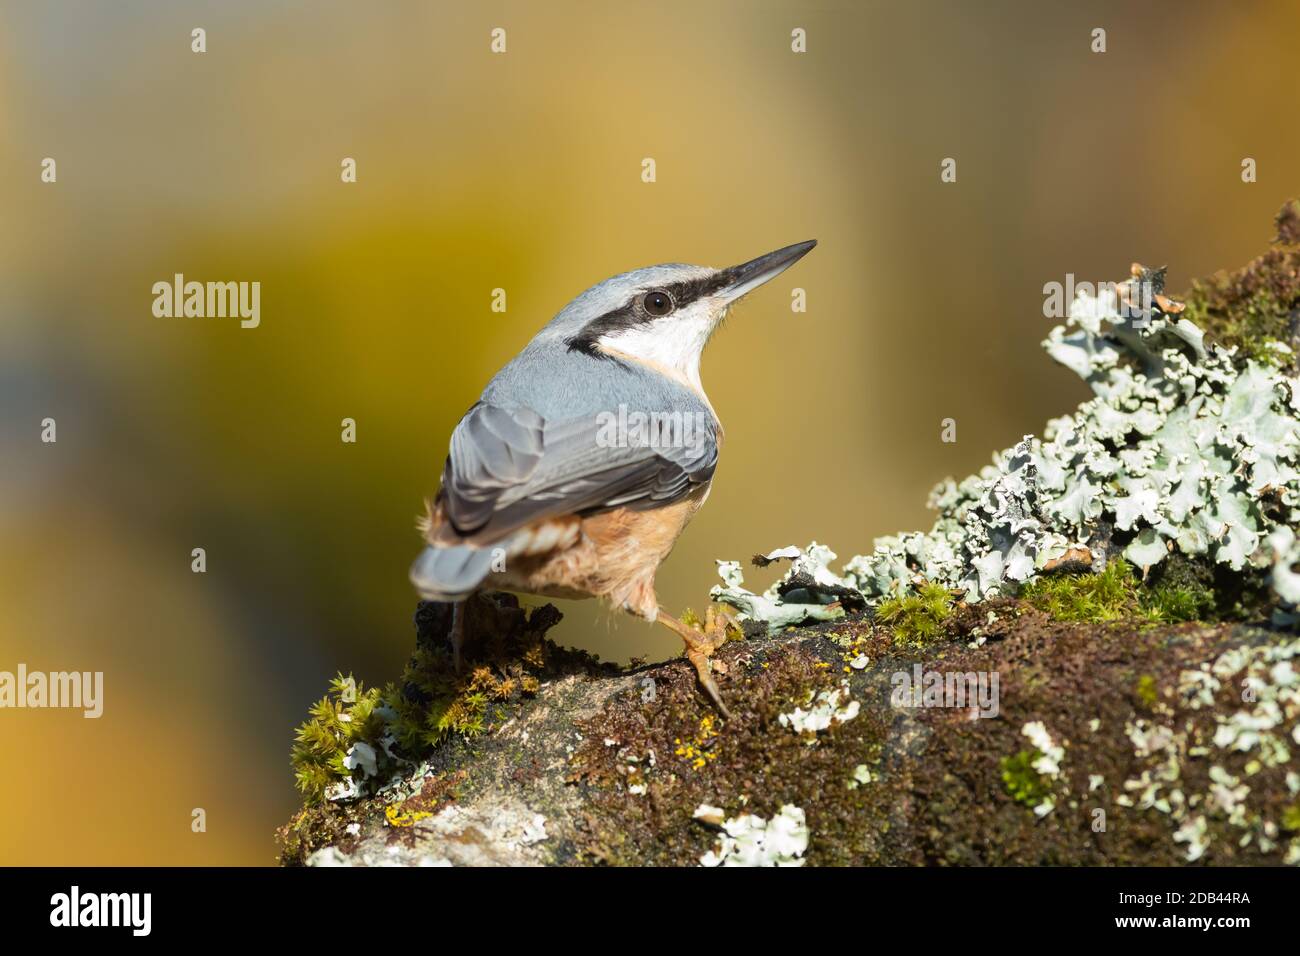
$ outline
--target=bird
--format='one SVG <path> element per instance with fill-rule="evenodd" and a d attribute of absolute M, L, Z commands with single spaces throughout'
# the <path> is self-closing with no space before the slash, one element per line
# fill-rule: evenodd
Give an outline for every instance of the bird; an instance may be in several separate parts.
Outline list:
<path fill-rule="evenodd" d="M 426 544 L 411 566 L 410 579 L 422 599 L 452 604 L 451 642 L 459 669 L 467 600 L 480 590 L 501 590 L 554 598 L 596 598 L 646 621 L 663 623 L 680 637 L 703 690 L 725 718 L 730 716 L 713 676 L 712 656 L 737 622 L 726 612 L 709 608 L 702 631 L 663 610 L 654 591 L 656 572 L 695 513 L 709 496 L 724 432 L 701 383 L 700 362 L 706 345 L 737 301 L 785 271 L 816 246 L 810 239 L 722 269 L 673 262 L 620 273 L 591 287 L 571 301 L 493 377 L 453 430 L 438 493 L 416 524 Z"/>

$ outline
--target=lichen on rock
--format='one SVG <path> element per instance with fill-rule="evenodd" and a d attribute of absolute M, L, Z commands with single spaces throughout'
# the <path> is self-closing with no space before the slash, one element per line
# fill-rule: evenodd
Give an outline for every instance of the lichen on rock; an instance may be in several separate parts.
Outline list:
<path fill-rule="evenodd" d="M 700 860 L 701 865 L 707 867 L 738 867 L 803 866 L 803 855 L 807 850 L 809 834 L 803 809 L 786 804 L 769 821 L 750 813 L 726 820 L 719 824 L 721 831 L 716 848 L 709 850 Z M 695 817 L 700 820 L 704 816 L 697 810 Z"/>
<path fill-rule="evenodd" d="M 968 602 L 1009 595 L 1062 563 L 1084 564 L 1098 572 L 1120 555 L 1145 576 L 1172 555 L 1242 575 L 1272 575 L 1278 598 L 1297 593 L 1287 567 L 1277 566 L 1268 535 L 1300 524 L 1300 382 L 1286 367 L 1257 359 L 1257 351 L 1211 343 L 1177 302 L 1158 293 L 1150 311 L 1133 310 L 1127 284 L 1077 295 L 1066 323 L 1053 329 L 1043 344 L 1050 355 L 1086 381 L 1095 394 L 1072 413 L 1049 421 L 1041 437 L 1027 436 L 975 475 L 960 481 L 944 480 L 931 493 L 930 504 L 939 514 L 931 530 L 878 538 L 870 552 L 851 558 L 837 575 L 827 567 L 834 554 L 820 544 L 772 553 L 794 562 L 789 573 L 760 596 L 745 590 L 735 562 L 720 562 L 723 584 L 713 589 L 714 598 L 774 627 L 834 616 L 848 588 L 874 605 L 933 583 L 960 591 Z M 814 583 L 793 596 L 788 583 L 800 574 Z M 1280 280 L 1267 284 L 1256 267 L 1256 284 L 1296 292 Z M 1270 355 L 1284 354 L 1286 343 L 1273 342 Z M 1274 264 L 1285 270 L 1293 249 Z"/>

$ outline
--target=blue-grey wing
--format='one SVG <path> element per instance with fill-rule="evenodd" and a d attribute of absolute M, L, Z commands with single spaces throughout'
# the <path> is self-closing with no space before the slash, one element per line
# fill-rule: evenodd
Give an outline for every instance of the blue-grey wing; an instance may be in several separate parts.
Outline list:
<path fill-rule="evenodd" d="M 459 536 L 487 543 L 543 518 L 560 515 L 589 514 L 617 507 L 655 508 L 681 499 L 712 478 L 718 458 L 716 427 L 710 416 L 706 426 L 648 433 L 621 433 L 614 422 L 598 415 L 550 423 L 528 408 L 511 408 L 480 402 L 465 415 L 453 434 L 439 499 L 445 516 Z"/>

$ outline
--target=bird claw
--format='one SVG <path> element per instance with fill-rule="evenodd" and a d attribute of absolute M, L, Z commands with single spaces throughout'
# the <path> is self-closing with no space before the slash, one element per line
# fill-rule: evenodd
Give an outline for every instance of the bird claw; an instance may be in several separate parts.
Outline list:
<path fill-rule="evenodd" d="M 713 704 L 725 719 L 731 719 L 731 714 L 722 700 L 720 692 L 712 675 L 711 668 L 712 662 L 709 655 L 701 651 L 688 647 L 686 654 L 689 661 L 694 665 L 699 682 Z"/>
<path fill-rule="evenodd" d="M 710 606 L 707 610 L 703 630 L 698 630 L 674 619 L 675 627 L 686 645 L 686 657 L 694 666 L 700 684 L 722 716 L 730 720 L 731 715 L 724 703 L 713 675 L 713 654 L 726 643 L 728 631 L 733 627 L 739 628 L 739 623 L 729 613 Z"/>

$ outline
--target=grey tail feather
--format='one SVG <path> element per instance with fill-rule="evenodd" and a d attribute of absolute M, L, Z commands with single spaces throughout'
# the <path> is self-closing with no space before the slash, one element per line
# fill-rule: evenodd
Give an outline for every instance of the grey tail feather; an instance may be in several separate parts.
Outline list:
<path fill-rule="evenodd" d="M 437 548 L 430 546 L 425 548 L 412 565 L 409 577 L 421 596 L 428 600 L 451 602 L 463 600 L 475 591 L 490 571 L 493 561 L 493 548 L 449 547 Z"/>

